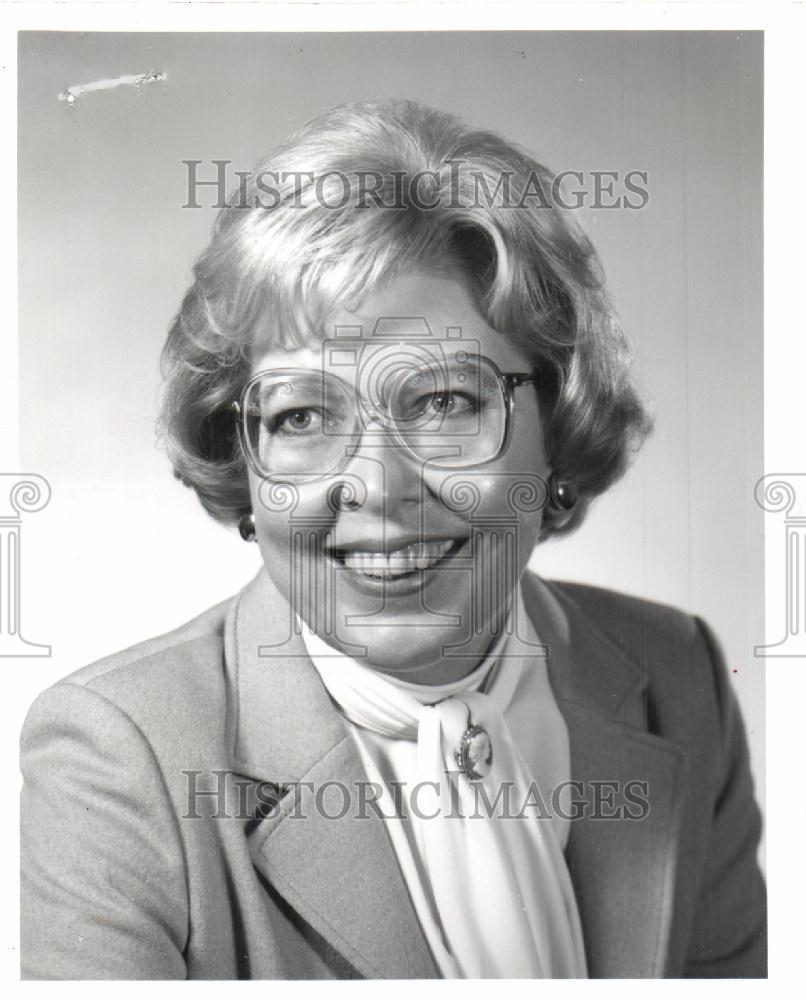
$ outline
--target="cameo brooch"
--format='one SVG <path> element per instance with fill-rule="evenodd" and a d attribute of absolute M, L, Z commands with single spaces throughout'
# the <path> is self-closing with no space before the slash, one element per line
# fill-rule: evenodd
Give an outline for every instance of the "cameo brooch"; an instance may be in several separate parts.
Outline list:
<path fill-rule="evenodd" d="M 463 734 L 458 748 L 455 753 L 455 759 L 462 773 L 471 781 L 479 781 L 490 773 L 493 757 L 492 744 L 488 733 L 482 726 L 470 724 Z"/>

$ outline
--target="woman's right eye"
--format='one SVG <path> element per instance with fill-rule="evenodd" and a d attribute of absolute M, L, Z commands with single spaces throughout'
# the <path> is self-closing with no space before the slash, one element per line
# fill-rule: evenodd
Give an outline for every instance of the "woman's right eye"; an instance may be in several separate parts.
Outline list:
<path fill-rule="evenodd" d="M 306 408 L 289 409 L 271 417 L 267 422 L 270 433 L 302 434 L 315 432 L 321 429 L 322 423 L 321 414 L 313 409 L 305 407 Z"/>

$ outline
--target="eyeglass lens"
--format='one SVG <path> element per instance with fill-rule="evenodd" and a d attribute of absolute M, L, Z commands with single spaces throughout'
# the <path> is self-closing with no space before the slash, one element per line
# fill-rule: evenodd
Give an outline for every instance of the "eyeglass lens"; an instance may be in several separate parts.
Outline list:
<path fill-rule="evenodd" d="M 463 468 L 494 459 L 503 444 L 506 426 L 506 399 L 496 373 L 482 361 L 469 358 L 462 363 L 417 365 L 402 364 L 392 373 L 387 367 L 379 396 L 383 408 L 376 409 L 339 378 L 318 372 L 268 372 L 252 384 L 245 400 L 247 445 L 258 468 L 267 476 L 324 476 L 342 469 L 362 437 L 385 434 L 419 460 L 442 467 Z"/>

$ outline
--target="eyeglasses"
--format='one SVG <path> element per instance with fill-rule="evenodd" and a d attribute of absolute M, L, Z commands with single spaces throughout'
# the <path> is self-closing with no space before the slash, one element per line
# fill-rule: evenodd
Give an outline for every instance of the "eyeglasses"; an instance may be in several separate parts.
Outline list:
<path fill-rule="evenodd" d="M 239 400 L 233 402 L 241 445 L 251 469 L 262 478 L 285 481 L 309 481 L 336 475 L 345 468 L 363 439 L 381 434 L 416 461 L 436 468 L 453 469 L 484 465 L 498 457 L 508 445 L 514 402 L 513 389 L 538 382 L 537 374 L 503 373 L 489 358 L 460 351 L 452 359 L 435 362 L 404 357 L 371 380 L 363 392 L 333 373 L 307 369 L 276 369 L 257 373 L 244 387 Z"/>

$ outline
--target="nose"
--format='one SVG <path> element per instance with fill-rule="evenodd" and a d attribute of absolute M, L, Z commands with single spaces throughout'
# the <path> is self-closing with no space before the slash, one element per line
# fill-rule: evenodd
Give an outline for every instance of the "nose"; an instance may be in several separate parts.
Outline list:
<path fill-rule="evenodd" d="M 387 514 L 396 507 L 417 504 L 421 490 L 421 473 L 417 463 L 378 421 L 368 422 L 359 441 L 352 446 L 349 461 L 334 487 L 338 507 L 343 510 L 363 509 L 374 514 Z"/>

